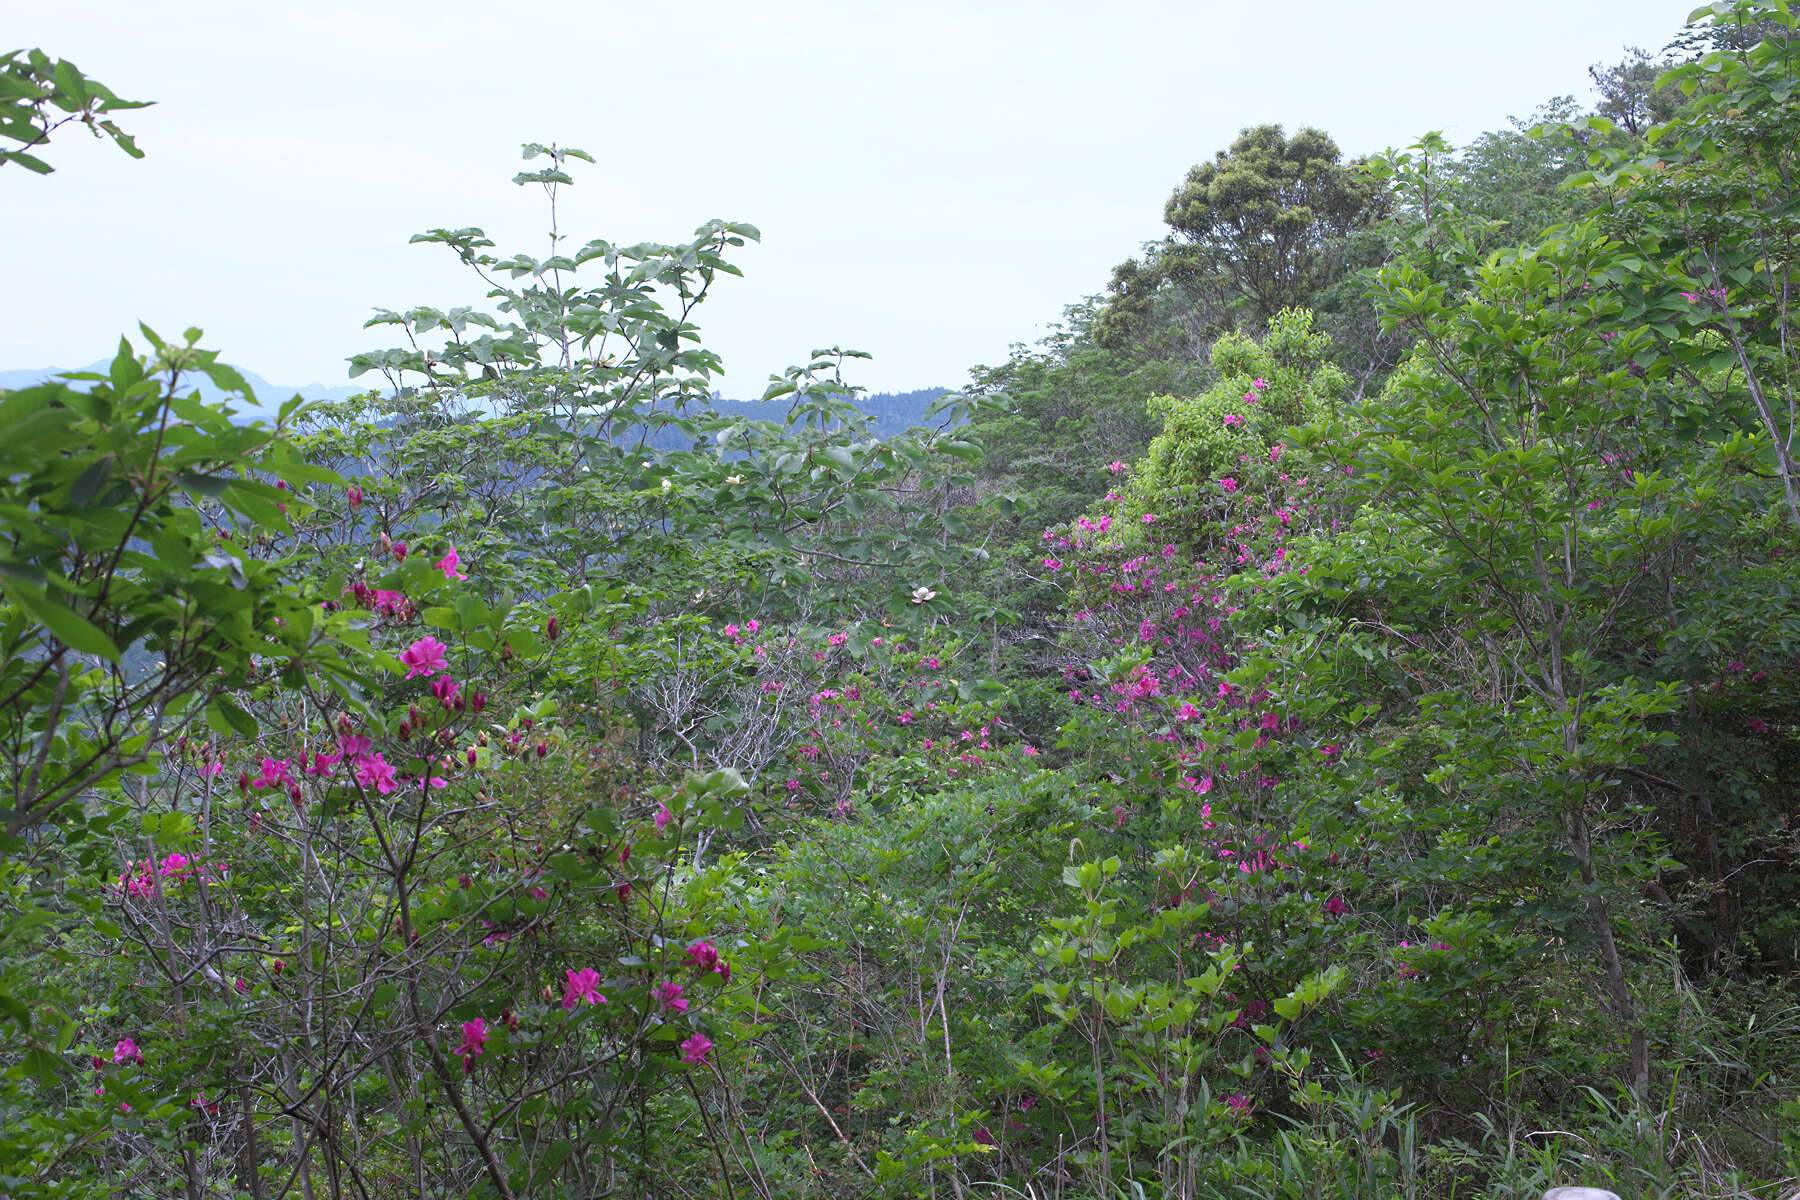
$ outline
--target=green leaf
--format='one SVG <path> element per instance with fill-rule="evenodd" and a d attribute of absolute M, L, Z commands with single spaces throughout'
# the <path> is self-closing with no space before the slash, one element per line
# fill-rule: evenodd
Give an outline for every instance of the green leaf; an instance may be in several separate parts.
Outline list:
<path fill-rule="evenodd" d="M 37 619 L 56 639 L 77 652 L 96 655 L 116 663 L 122 656 L 111 638 L 87 620 L 59 602 L 50 598 L 44 589 L 17 578 L 0 579 L 0 589 Z"/>
<path fill-rule="evenodd" d="M 96 460 L 85 469 L 70 486 L 70 500 L 78 508 L 89 508 L 105 489 L 111 479 L 115 458 L 109 453 Z"/>
<path fill-rule="evenodd" d="M 210 727 L 221 733 L 236 733 L 247 738 L 254 738 L 258 731 L 258 724 L 254 717 L 244 709 L 228 694 L 220 693 L 206 708 L 206 718 Z"/>

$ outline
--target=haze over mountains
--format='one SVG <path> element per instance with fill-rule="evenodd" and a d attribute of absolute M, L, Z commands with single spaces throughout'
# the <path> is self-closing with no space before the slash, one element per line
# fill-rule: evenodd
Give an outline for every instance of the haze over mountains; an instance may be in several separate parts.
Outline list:
<path fill-rule="evenodd" d="M 309 400 L 341 401 L 372 390 L 383 390 L 379 384 L 331 386 L 315 383 L 297 387 L 273 384 L 250 370 L 237 368 L 256 395 L 256 404 L 246 406 L 236 397 L 239 420 L 273 419 L 282 404 L 297 394 Z M 857 397 L 857 406 L 870 417 L 872 430 L 881 437 L 893 436 L 921 423 L 930 405 L 949 390 L 940 386 L 895 393 L 873 393 Z M 0 369 L 0 391 L 34 386 L 66 371 L 106 372 L 111 360 L 103 359 L 79 368 Z M 715 396 L 715 402 L 721 414 L 778 420 L 787 407 L 784 400 L 765 405 L 761 400 L 733 400 Z M 227 398 L 226 393 L 205 376 L 197 376 L 191 381 L 206 402 L 215 403 Z"/>

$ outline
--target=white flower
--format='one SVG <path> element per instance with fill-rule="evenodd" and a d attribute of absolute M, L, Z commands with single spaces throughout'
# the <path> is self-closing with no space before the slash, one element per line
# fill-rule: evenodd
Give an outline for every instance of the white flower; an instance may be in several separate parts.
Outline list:
<path fill-rule="evenodd" d="M 935 598 L 938 593 L 925 586 L 920 586 L 911 592 L 911 603 L 916 604 L 924 604 Z"/>
<path fill-rule="evenodd" d="M 732 485 L 741 485 L 744 481 L 744 477 L 740 474 L 727 477 L 725 483 Z"/>
<path fill-rule="evenodd" d="M 674 486 L 672 480 L 664 478 L 661 483 L 662 490 L 667 491 L 671 490 Z"/>

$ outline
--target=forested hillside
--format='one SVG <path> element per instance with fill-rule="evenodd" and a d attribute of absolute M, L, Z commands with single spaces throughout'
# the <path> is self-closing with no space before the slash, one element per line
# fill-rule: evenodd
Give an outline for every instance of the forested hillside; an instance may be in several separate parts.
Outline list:
<path fill-rule="evenodd" d="M 1169 184 L 1165 239 L 1132 252 L 1051 334 L 951 391 L 863 397 L 854 350 L 822 349 L 745 404 L 718 400 L 720 365 L 696 322 L 757 227 L 721 219 L 667 245 L 553 235 L 546 256 L 502 251 L 479 227 L 431 228 L 413 240 L 467 268 L 467 292 L 380 312 L 352 369 L 368 394 L 330 403 L 258 395 L 202 338 L 133 330 L 103 367 L 0 395 L 0 1197 L 1159 1198 L 1530 1197 L 1578 1183 L 1632 1197 L 1791 1197 L 1800 1174 L 1800 329 L 1800 20 L 1774 0 L 1730 0 L 1702 10 L 1657 55 L 1630 48 L 1505 130 L 1352 158 L 1324 131 L 1255 124 Z M 0 189 L 31 188 L 78 122 L 135 155 L 128 102 L 49 53 L 0 56 Z M 555 199 L 596 164 L 579 148 L 530 142 L 517 183 Z"/>

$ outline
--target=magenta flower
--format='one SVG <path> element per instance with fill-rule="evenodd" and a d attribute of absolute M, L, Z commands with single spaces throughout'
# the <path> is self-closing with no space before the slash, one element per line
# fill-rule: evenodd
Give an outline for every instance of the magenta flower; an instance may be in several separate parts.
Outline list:
<path fill-rule="evenodd" d="M 1234 1093 L 1226 1097 L 1226 1103 L 1236 1116 L 1249 1116 L 1254 1102 L 1250 1097 L 1241 1093 Z"/>
<path fill-rule="evenodd" d="M 114 1064 L 132 1063 L 141 1065 L 144 1061 L 141 1051 L 132 1038 L 127 1037 L 117 1042 L 113 1059 Z"/>
<path fill-rule="evenodd" d="M 1117 474 L 1127 470 L 1126 465 L 1121 461 L 1115 460 L 1107 465 L 1107 469 L 1113 474 Z"/>
<path fill-rule="evenodd" d="M 363 492 L 360 486 L 352 485 L 347 490 L 348 503 L 353 507 L 360 506 L 364 500 Z"/>
<path fill-rule="evenodd" d="M 433 636 L 427 635 L 412 643 L 401 656 L 401 661 L 409 668 L 407 678 L 433 675 L 440 671 L 448 669 L 447 654 L 448 647 Z"/>
<path fill-rule="evenodd" d="M 574 1009 L 579 1001 L 590 1004 L 603 1003 L 607 1000 L 597 989 L 599 978 L 598 974 L 593 968 L 584 968 L 579 971 L 566 969 L 567 980 L 561 1006 L 566 1010 Z"/>
<path fill-rule="evenodd" d="M 453 710 L 457 703 L 460 685 L 447 674 L 432 680 L 431 691 L 440 701 L 446 710 Z"/>
<path fill-rule="evenodd" d="M 261 775 L 249 785 L 255 789 L 284 786 L 291 781 L 288 761 L 266 757 L 261 760 Z"/>
<path fill-rule="evenodd" d="M 1335 916 L 1342 915 L 1348 911 L 1348 906 L 1345 900 L 1340 896 L 1332 896 L 1323 905 L 1324 913 Z"/>
<path fill-rule="evenodd" d="M 685 1061 L 692 1064 L 705 1065 L 707 1056 L 715 1044 L 703 1034 L 696 1033 L 681 1043 L 682 1056 Z"/>
<path fill-rule="evenodd" d="M 1238 488 L 1238 481 L 1233 477 L 1225 477 L 1220 480 L 1220 484 L 1224 491 L 1228 493 L 1235 493 Z"/>
<path fill-rule="evenodd" d="M 453 544 L 444 556 L 437 560 L 434 565 L 444 573 L 446 579 L 467 580 L 467 575 L 459 570 L 460 560 L 456 549 Z"/>
<path fill-rule="evenodd" d="M 710 970 L 717 964 L 718 956 L 716 948 L 710 940 L 704 939 L 687 947 L 686 954 L 688 964 L 703 970 Z"/>
<path fill-rule="evenodd" d="M 1245 418 L 1238 414 L 1226 414 L 1222 421 L 1227 428 L 1242 424 Z"/>
<path fill-rule="evenodd" d="M 688 1002 L 682 995 L 684 989 L 681 985 L 670 982 L 663 982 L 653 992 L 653 996 L 658 1002 L 662 1011 L 687 1012 Z"/>
<path fill-rule="evenodd" d="M 396 780 L 395 768 L 386 762 L 382 754 L 366 755 L 357 760 L 354 771 L 355 779 L 359 785 L 366 788 L 373 787 L 381 794 L 388 794 L 394 789 Z"/>
<path fill-rule="evenodd" d="M 462 1025 L 462 1041 L 454 1052 L 463 1058 L 464 1075 L 469 1073 L 473 1057 L 479 1056 L 483 1051 L 488 1036 L 483 1019 L 479 1017 Z"/>
<path fill-rule="evenodd" d="M 660 802 L 654 817 L 654 824 L 657 831 L 661 831 L 673 820 L 673 815 L 665 803 Z"/>

